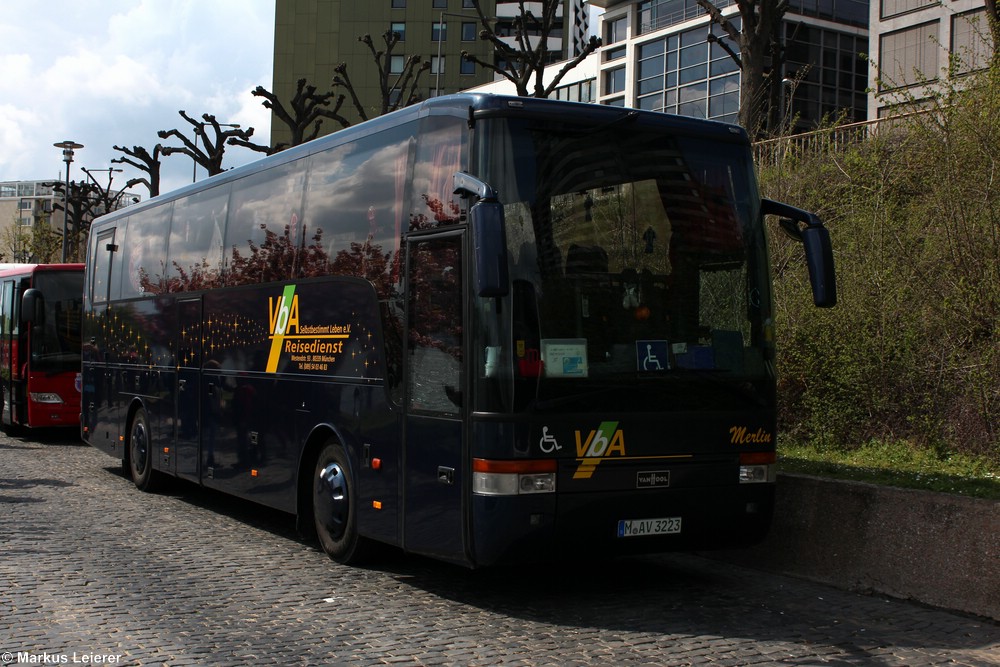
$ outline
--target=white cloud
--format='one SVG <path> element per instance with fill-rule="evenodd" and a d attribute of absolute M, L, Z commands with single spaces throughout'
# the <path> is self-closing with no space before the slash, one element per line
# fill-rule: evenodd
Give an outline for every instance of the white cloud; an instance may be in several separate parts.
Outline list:
<path fill-rule="evenodd" d="M 176 128 L 187 134 L 190 126 L 176 113 L 183 108 L 194 118 L 210 112 L 221 121 L 255 127 L 255 141 L 268 142 L 270 115 L 249 92 L 257 85 L 271 86 L 274 0 L 132 0 L 109 3 L 98 0 L 54 0 L 42 5 L 24 0 L 7 0 L 0 26 L 0 70 L 5 74 L 0 89 L 0 180 L 54 179 L 64 168 L 59 150 L 51 144 L 70 138 L 86 146 L 77 152 L 74 174 L 79 167 L 106 169 L 119 154 L 112 145 L 153 147 L 159 140 L 156 131 Z M 190 181 L 191 163 L 186 157 L 164 158 L 164 190 Z M 234 148 L 226 157 L 226 166 L 237 166 L 260 155 Z"/>

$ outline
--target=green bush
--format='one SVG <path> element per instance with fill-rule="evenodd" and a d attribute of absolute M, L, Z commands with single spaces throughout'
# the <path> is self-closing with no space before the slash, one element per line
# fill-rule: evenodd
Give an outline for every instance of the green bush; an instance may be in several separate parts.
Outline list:
<path fill-rule="evenodd" d="M 777 308 L 780 389 L 779 422 L 790 441 L 849 450 L 867 442 L 904 440 L 943 457 L 953 452 L 1000 461 L 1000 265 L 1000 72 L 996 68 L 963 82 L 963 89 L 945 89 L 927 111 L 881 124 L 862 141 L 844 142 L 844 132 L 835 127 L 811 136 L 808 150 L 785 150 L 783 160 L 770 160 L 759 170 L 764 195 L 818 212 L 831 229 L 837 265 L 839 304 L 832 310 L 813 309 L 799 245 L 775 233 L 771 237 Z M 790 148 L 804 145 L 802 138 L 788 138 Z"/>

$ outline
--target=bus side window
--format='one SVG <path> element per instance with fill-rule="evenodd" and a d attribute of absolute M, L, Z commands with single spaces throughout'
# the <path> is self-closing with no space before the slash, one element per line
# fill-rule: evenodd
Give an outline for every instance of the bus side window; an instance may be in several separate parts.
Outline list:
<path fill-rule="evenodd" d="M 226 226 L 230 187 L 225 185 L 220 188 L 214 188 L 175 203 L 170 221 L 170 234 L 168 244 L 168 259 L 165 269 L 165 291 L 172 292 L 192 291 L 221 286 L 224 262 L 223 249 L 223 236 Z"/>
<path fill-rule="evenodd" d="M 146 294 L 159 294 L 165 290 L 166 257 L 163 249 L 167 240 L 167 233 L 170 223 L 171 206 L 167 205 L 130 216 L 121 246 L 122 267 L 124 271 L 121 282 L 122 298 L 130 298 Z"/>
<path fill-rule="evenodd" d="M 410 230 L 443 226 L 459 222 L 461 210 L 460 198 L 453 193 L 452 181 L 454 173 L 462 169 L 462 160 L 467 151 L 469 133 L 464 121 L 451 116 L 429 116 L 421 120 L 413 177 L 414 190 L 412 194 L 410 213 Z"/>
<path fill-rule="evenodd" d="M 101 232 L 97 237 L 93 251 L 91 295 L 93 303 L 100 303 L 107 302 L 111 297 L 111 289 L 113 261 L 117 247 L 114 242 L 116 229 L 112 228 Z"/>
<path fill-rule="evenodd" d="M 411 259 L 409 353 L 406 358 L 409 365 L 409 403 L 412 410 L 456 415 L 462 405 L 462 294 L 463 282 L 461 258 L 456 237 L 423 241 L 409 245 L 413 255 Z"/>
<path fill-rule="evenodd" d="M 233 183 L 225 240 L 226 284 L 232 286 L 288 280 L 294 278 L 296 259 L 302 255 L 306 241 L 301 224 L 301 209 L 306 169 L 305 162 L 294 162 L 251 175 Z"/>

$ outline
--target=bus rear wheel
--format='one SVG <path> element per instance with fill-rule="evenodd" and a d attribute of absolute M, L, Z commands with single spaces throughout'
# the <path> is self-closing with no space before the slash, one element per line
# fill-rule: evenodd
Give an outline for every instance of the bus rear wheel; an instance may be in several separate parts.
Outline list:
<path fill-rule="evenodd" d="M 313 477 L 312 505 L 315 528 L 321 546 L 331 559 L 343 564 L 352 564 L 362 561 L 368 549 L 368 540 L 357 534 L 357 504 L 354 483 L 349 474 L 350 468 L 345 450 L 339 443 L 332 441 L 325 444 L 317 459 Z"/>
<path fill-rule="evenodd" d="M 128 450 L 129 469 L 133 482 L 137 488 L 143 491 L 155 491 L 156 481 L 155 472 L 152 467 L 153 454 L 147 415 L 141 407 L 134 415 L 129 431 Z"/>

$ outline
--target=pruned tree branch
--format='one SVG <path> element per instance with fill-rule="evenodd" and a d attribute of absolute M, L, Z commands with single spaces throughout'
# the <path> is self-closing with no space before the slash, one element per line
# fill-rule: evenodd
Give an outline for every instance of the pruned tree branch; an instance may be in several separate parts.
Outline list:
<path fill-rule="evenodd" d="M 472 4 L 482 27 L 479 33 L 479 39 L 491 43 L 496 60 L 483 59 L 467 51 L 462 51 L 462 58 L 494 73 L 511 82 L 520 96 L 547 97 L 558 87 L 565 75 L 602 45 L 600 38 L 592 35 L 579 54 L 564 63 L 549 83 L 545 84 L 545 71 L 554 52 L 548 49 L 548 40 L 556 24 L 561 0 L 544 0 L 540 3 L 529 3 L 533 5 L 541 4 L 541 16 L 536 16 L 523 0 L 518 1 L 518 14 L 512 20 L 513 46 L 497 34 L 495 20 L 486 14 L 479 0 L 473 0 Z"/>
<path fill-rule="evenodd" d="M 161 165 L 160 156 L 164 147 L 160 144 L 155 144 L 152 155 L 143 146 L 134 146 L 130 149 L 116 145 L 112 148 L 130 157 L 115 158 L 111 160 L 111 164 L 126 164 L 146 173 L 146 177 L 134 179 L 125 187 L 133 187 L 141 183 L 146 186 L 150 197 L 158 196 L 160 192 L 160 175 Z"/>
<path fill-rule="evenodd" d="M 157 132 L 160 139 L 176 138 L 184 145 L 180 147 L 166 146 L 162 148 L 162 155 L 167 156 L 179 153 L 187 155 L 206 170 L 210 176 L 223 173 L 222 162 L 225 152 L 226 140 L 230 138 L 238 138 L 248 142 L 255 128 L 228 127 L 223 131 L 223 125 L 218 122 L 215 116 L 207 113 L 202 115 L 202 121 L 197 121 L 187 115 L 183 109 L 178 112 L 191 125 L 195 140 L 193 141 L 176 129 Z M 205 130 L 212 127 L 212 136 Z M 201 146 L 197 145 L 200 138 Z"/>

